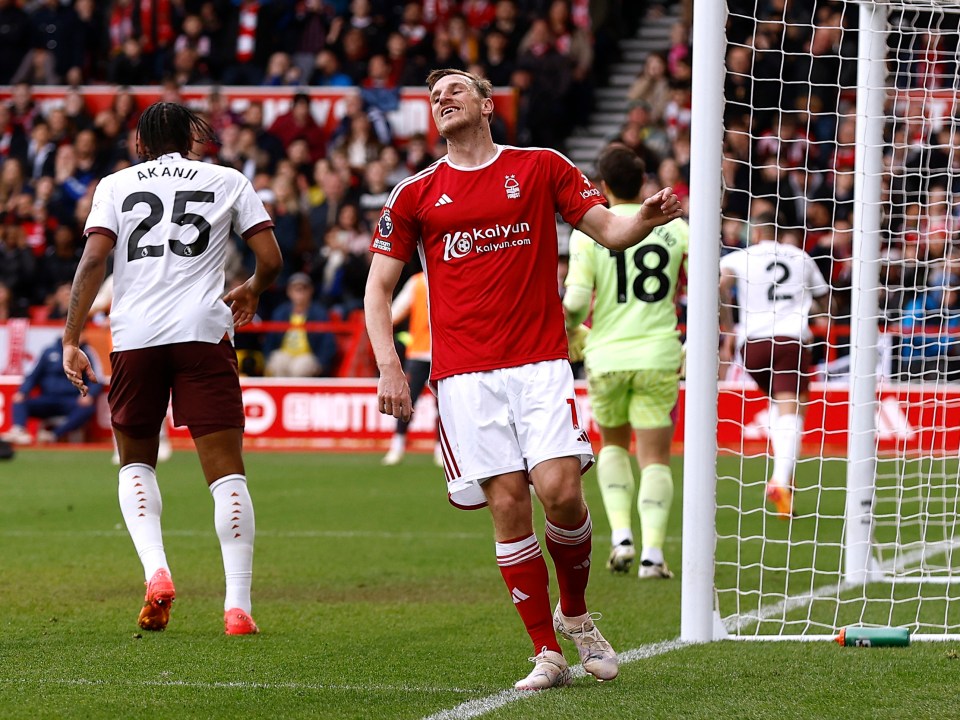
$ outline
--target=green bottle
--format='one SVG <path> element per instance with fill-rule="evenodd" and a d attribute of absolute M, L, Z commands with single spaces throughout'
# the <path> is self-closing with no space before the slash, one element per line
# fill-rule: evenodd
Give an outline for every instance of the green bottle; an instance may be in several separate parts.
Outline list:
<path fill-rule="evenodd" d="M 842 646 L 851 647 L 899 647 L 910 646 L 910 636 L 908 628 L 888 627 L 864 627 L 855 626 L 841 629 L 835 641 Z"/>

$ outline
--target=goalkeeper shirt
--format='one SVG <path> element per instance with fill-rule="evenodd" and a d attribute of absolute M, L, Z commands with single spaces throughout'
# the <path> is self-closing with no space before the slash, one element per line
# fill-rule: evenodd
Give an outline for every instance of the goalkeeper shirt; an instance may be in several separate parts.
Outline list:
<path fill-rule="evenodd" d="M 585 347 L 585 363 L 590 373 L 642 369 L 678 370 L 682 359 L 675 303 L 679 276 L 685 263 L 689 239 L 689 227 L 685 220 L 677 219 L 654 229 L 642 242 L 622 252 L 615 252 L 604 247 L 580 231 L 574 231 L 571 236 L 569 268 L 565 283 L 567 287 L 578 286 L 595 290 L 591 332 Z M 633 215 L 641 209 L 639 204 L 618 204 L 610 210 L 619 215 Z"/>

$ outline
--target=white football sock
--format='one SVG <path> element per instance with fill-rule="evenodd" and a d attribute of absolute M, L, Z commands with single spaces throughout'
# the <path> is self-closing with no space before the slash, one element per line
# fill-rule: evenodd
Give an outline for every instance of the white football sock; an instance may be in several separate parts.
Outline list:
<path fill-rule="evenodd" d="M 236 473 L 219 479 L 209 486 L 214 500 L 215 527 L 221 545 L 226 585 L 224 610 L 238 608 L 247 613 L 251 612 L 250 592 L 252 581 L 253 552 L 255 529 L 254 512 L 245 477 Z"/>
<path fill-rule="evenodd" d="M 803 417 L 797 414 L 783 414 L 778 416 L 771 435 L 774 457 L 772 479 L 775 484 L 785 487 L 791 486 L 799 453 L 804 421 Z"/>
<path fill-rule="evenodd" d="M 143 566 L 145 577 L 148 581 L 159 568 L 168 568 L 163 545 L 161 526 L 162 501 L 154 469 L 146 464 L 129 464 L 119 470 L 118 494 L 121 511 L 129 533 Z"/>

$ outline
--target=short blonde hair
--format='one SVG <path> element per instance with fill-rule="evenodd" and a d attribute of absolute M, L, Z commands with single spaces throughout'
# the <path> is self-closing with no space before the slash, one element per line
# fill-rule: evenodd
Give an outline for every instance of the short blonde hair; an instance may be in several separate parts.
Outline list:
<path fill-rule="evenodd" d="M 432 91 L 437 82 L 444 77 L 454 75 L 461 76 L 467 80 L 467 84 L 471 86 L 481 98 L 492 98 L 493 90 L 492 83 L 486 79 L 462 70 L 450 68 L 433 70 L 427 78 L 426 83 L 429 91 Z"/>

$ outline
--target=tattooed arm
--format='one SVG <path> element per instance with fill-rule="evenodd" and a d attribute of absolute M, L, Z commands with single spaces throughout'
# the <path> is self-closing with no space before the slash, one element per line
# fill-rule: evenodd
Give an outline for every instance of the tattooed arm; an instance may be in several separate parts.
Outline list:
<path fill-rule="evenodd" d="M 107 258 L 113 250 L 114 242 L 110 237 L 97 233 L 90 233 L 72 285 L 70 302 L 63 337 L 63 367 L 66 375 L 84 397 L 87 393 L 87 387 L 84 380 L 97 381 L 88 358 L 79 347 L 81 333 L 84 327 L 90 308 L 105 277 Z"/>

